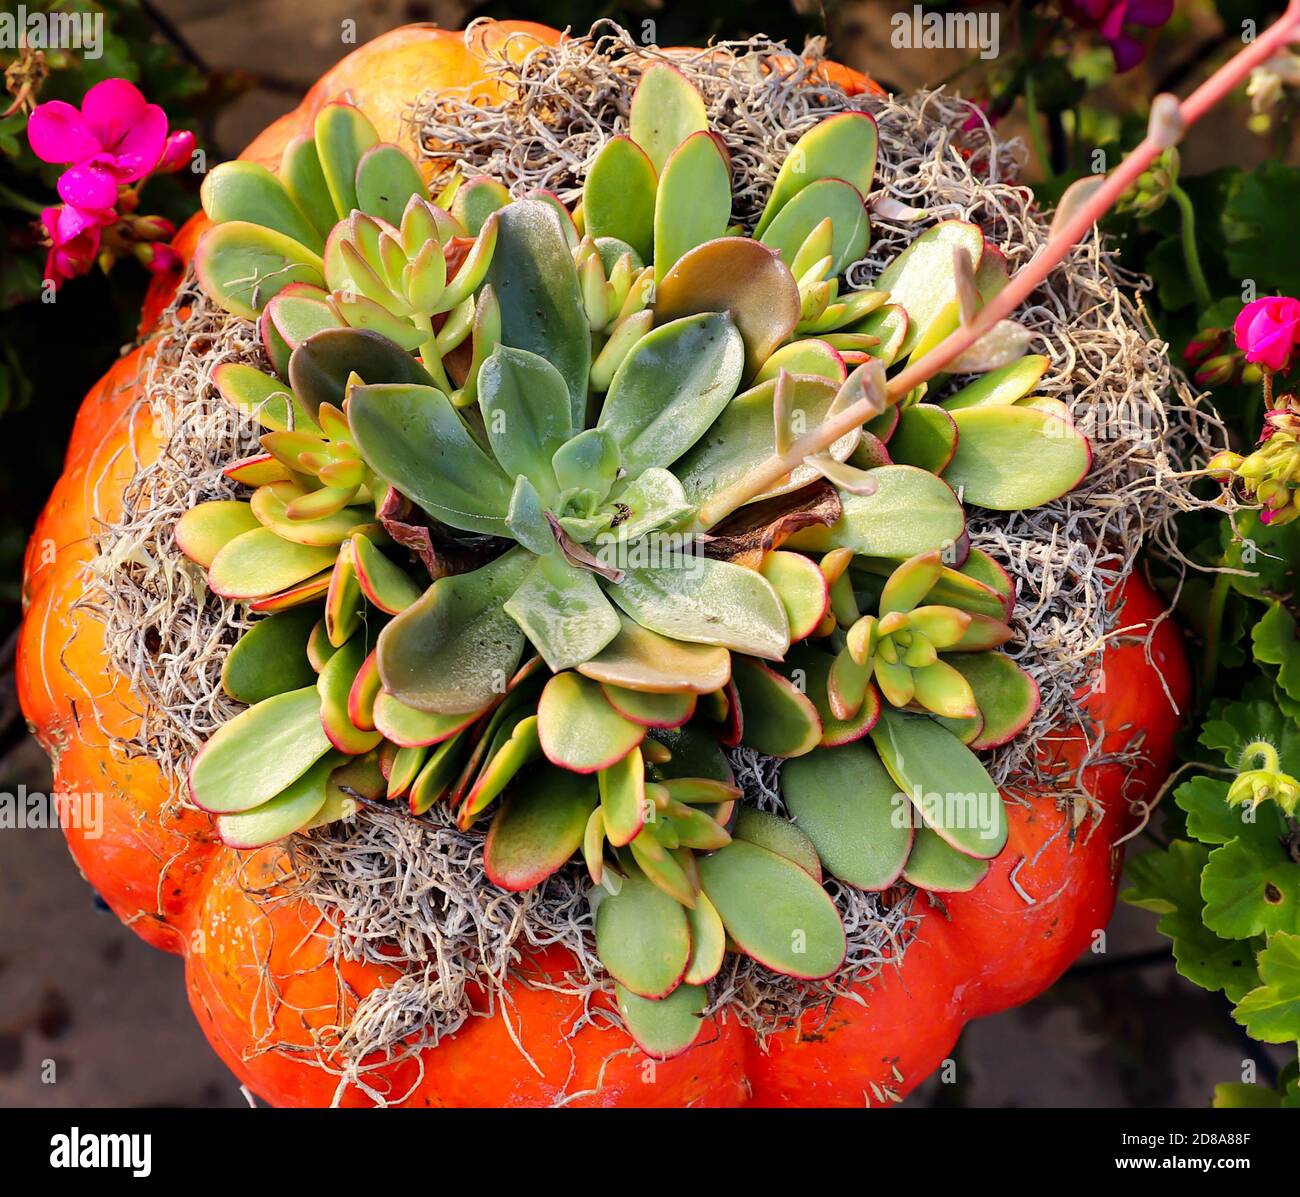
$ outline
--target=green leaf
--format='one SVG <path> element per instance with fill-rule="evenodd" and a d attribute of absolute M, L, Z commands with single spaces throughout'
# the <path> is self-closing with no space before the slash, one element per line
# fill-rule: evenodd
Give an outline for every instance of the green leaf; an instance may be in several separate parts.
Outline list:
<path fill-rule="evenodd" d="M 1300 932 L 1300 867 L 1290 859 L 1281 843 L 1276 840 L 1242 836 L 1212 851 L 1202 874 L 1201 893 L 1205 901 L 1203 916 L 1206 926 L 1217 934 L 1228 938 L 1243 939 L 1276 931 Z"/>
<path fill-rule="evenodd" d="M 608 535 L 629 544 L 656 530 L 675 524 L 693 511 L 680 483 L 674 475 L 665 469 L 651 467 L 615 495 L 618 513 L 622 518 Z"/>
<path fill-rule="evenodd" d="M 800 192 L 821 179 L 842 179 L 864 196 L 871 190 L 877 156 L 878 134 L 875 119 L 866 113 L 848 112 L 826 118 L 803 135 L 788 154 L 779 171 L 767 204 L 755 230 L 755 236 L 761 237 L 786 205 Z"/>
<path fill-rule="evenodd" d="M 370 603 L 385 613 L 396 615 L 419 599 L 421 591 L 405 570 L 381 553 L 369 537 L 359 532 L 354 534 L 351 541 L 352 563 L 361 592 Z"/>
<path fill-rule="evenodd" d="M 623 759 L 599 771 L 598 782 L 605 833 L 613 846 L 622 847 L 631 842 L 641 831 L 646 821 L 645 772 L 644 760 L 639 748 L 633 748 Z"/>
<path fill-rule="evenodd" d="M 210 566 L 220 550 L 236 537 L 261 526 L 248 502 L 233 500 L 214 500 L 197 504 L 185 511 L 175 524 L 173 532 L 177 545 L 189 560 L 206 568 Z"/>
<path fill-rule="evenodd" d="M 912 820 L 904 798 L 873 750 L 860 742 L 829 749 L 819 748 L 808 755 L 786 763 L 781 770 L 782 792 L 790 815 L 798 826 L 812 841 L 823 864 L 835 876 L 861 889 L 883 890 L 899 879 L 913 842 Z"/>
<path fill-rule="evenodd" d="M 311 519 L 292 520 L 287 512 L 290 503 L 321 492 L 308 490 L 292 481 L 282 481 L 268 484 L 256 489 L 250 504 L 252 513 L 263 526 L 271 530 L 284 541 L 316 547 L 337 547 L 363 527 L 374 525 L 374 507 L 344 507 L 340 510 Z"/>
<path fill-rule="evenodd" d="M 323 242 L 335 225 L 337 217 L 321 167 L 314 139 L 305 135 L 298 135 L 287 144 L 281 158 L 278 176 L 298 207 L 310 220 Z"/>
<path fill-rule="evenodd" d="M 943 479 L 960 492 L 965 502 L 996 510 L 1021 510 L 1045 504 L 1071 491 L 1083 478 L 1091 467 L 1091 450 L 1087 440 L 1071 424 L 1052 413 L 1025 407 L 980 406 L 962 409 L 952 414 L 958 430 L 957 449 Z"/>
<path fill-rule="evenodd" d="M 692 956 L 681 987 L 674 993 L 704 985 L 718 974 L 724 961 L 726 942 L 725 928 L 712 902 L 702 892 L 695 895 L 695 905 L 687 910 L 687 916 L 692 942 Z"/>
<path fill-rule="evenodd" d="M 685 1052 L 694 1042 L 704 1025 L 703 1014 L 708 1004 L 708 990 L 702 985 L 682 983 L 663 999 L 653 1000 L 639 996 L 621 984 L 615 985 L 615 1000 L 628 1032 L 645 1053 L 655 1059 L 668 1060 Z"/>
<path fill-rule="evenodd" d="M 1293 776 L 1300 775 L 1300 728 L 1271 701 L 1253 700 L 1221 704 L 1211 708 L 1211 718 L 1204 723 L 1199 740 L 1205 747 L 1221 752 L 1225 763 L 1234 770 L 1240 769 L 1243 748 L 1254 741 L 1265 740 L 1278 751 L 1281 771 Z"/>
<path fill-rule="evenodd" d="M 387 690 L 381 690 L 376 697 L 371 715 L 376 726 L 386 739 L 403 749 L 426 749 L 430 746 L 441 744 L 456 736 L 471 723 L 478 719 L 486 708 L 455 714 L 433 714 L 416 709 L 403 703 Z M 426 757 L 420 750 L 412 766 L 412 780 Z M 390 775 L 390 797 L 403 791 L 394 786 Z"/>
<path fill-rule="evenodd" d="M 218 813 L 244 812 L 271 800 L 318 761 L 331 747 L 320 721 L 320 700 L 314 685 L 273 696 L 239 714 L 220 727 L 206 742 L 193 759 L 189 776 L 190 797 L 200 808 Z"/>
<path fill-rule="evenodd" d="M 601 688 L 610 704 L 624 717 L 646 728 L 668 728 L 680 726 L 690 719 L 696 709 L 696 695 L 688 690 L 660 693 L 624 688 L 606 683 Z"/>
<path fill-rule="evenodd" d="M 557 486 L 551 458 L 573 435 L 568 389 L 564 379 L 552 364 L 532 353 L 502 345 L 483 363 L 478 380 L 478 396 L 487 434 L 498 463 L 508 475 L 525 474 L 543 496 L 554 495 Z"/>
<path fill-rule="evenodd" d="M 655 282 L 659 282 L 686 252 L 705 243 L 724 236 L 731 217 L 731 183 L 729 159 L 716 136 L 706 130 L 692 134 L 673 150 L 660 172 L 655 204 L 654 225 Z"/>
<path fill-rule="evenodd" d="M 355 328 L 334 328 L 315 333 L 294 349 L 289 366 L 289 379 L 295 395 L 313 419 L 322 404 L 328 403 L 342 411 L 348 392 L 348 383 L 354 373 L 367 384 L 408 384 L 428 387 L 430 379 L 423 367 L 411 354 L 379 333 Z"/>
<path fill-rule="evenodd" d="M 488 217 L 511 202 L 509 190 L 497 180 L 482 176 L 467 181 L 458 188 L 452 202 L 451 213 L 463 226 L 469 235 L 477 237 Z"/>
<path fill-rule="evenodd" d="M 1300 183 L 1300 171 L 1279 161 L 1268 161 L 1251 170 L 1234 174 L 1223 216 L 1223 227 L 1227 240 L 1227 264 L 1232 277 L 1268 281 L 1265 289 L 1288 295 L 1300 292 L 1300 264 L 1278 253 L 1278 247 L 1289 243 L 1294 231 L 1288 217 L 1291 202 Z"/>
<path fill-rule="evenodd" d="M 788 268 L 793 266 L 796 255 L 806 239 L 824 219 L 831 220 L 833 233 L 830 265 L 825 277 L 838 276 L 851 264 L 864 256 L 870 243 L 869 223 L 862 195 L 853 185 L 838 178 L 827 178 L 812 182 L 800 191 L 780 210 L 760 238 L 761 242 L 777 251 Z"/>
<path fill-rule="evenodd" d="M 584 829 L 597 800 L 596 786 L 592 780 L 578 777 L 561 770 L 543 766 L 527 770 L 516 778 L 490 828 L 484 846 L 485 871 L 490 881 L 508 891 L 523 891 L 537 885 L 564 864 L 581 846 Z"/>
<path fill-rule="evenodd" d="M 873 284 L 877 289 L 889 291 L 891 303 L 901 305 L 909 317 L 908 327 L 899 350 L 899 357 L 910 353 L 931 326 L 957 298 L 957 286 L 953 258 L 954 248 L 965 248 L 974 267 L 978 267 L 984 251 L 984 236 L 979 226 L 956 220 L 946 220 L 928 229 L 907 246 L 881 274 Z"/>
<path fill-rule="evenodd" d="M 589 661 L 617 636 L 620 629 L 619 617 L 590 571 L 573 566 L 555 553 L 537 559 L 519 587 L 504 605 L 505 611 L 521 628 L 553 672 L 557 673 Z"/>
<path fill-rule="evenodd" d="M 942 474 L 953 460 L 958 444 L 958 428 L 952 417 L 942 408 L 921 402 L 902 411 L 896 431 L 889 441 L 889 454 L 895 463 L 917 466 L 934 474 Z"/>
<path fill-rule="evenodd" d="M 650 467 L 667 467 L 699 440 L 734 395 L 744 364 L 744 345 L 734 324 L 725 314 L 711 313 L 680 318 L 653 330 L 638 341 L 615 374 L 600 415 L 599 427 L 610 433 L 621 448 L 623 468 L 634 478 Z"/>
<path fill-rule="evenodd" d="M 344 220 L 359 206 L 355 180 L 362 156 L 380 140 L 374 126 L 359 109 L 349 104 L 335 102 L 325 105 L 317 115 L 314 128 L 314 139 L 324 179 L 338 219 Z"/>
<path fill-rule="evenodd" d="M 1267 945 L 1257 959 L 1262 984 L 1242 997 L 1233 1012 L 1234 1019 L 1245 1027 L 1251 1038 L 1270 1043 L 1285 1043 L 1300 1039 L 1300 935 L 1279 932 L 1270 936 Z"/>
<path fill-rule="evenodd" d="M 654 219 L 657 185 L 657 172 L 649 157 L 631 138 L 616 136 L 607 141 L 598 153 L 588 172 L 583 193 L 583 214 L 586 232 L 594 238 L 605 237 L 616 238 L 628 244 L 643 262 L 651 260 L 653 251 Z"/>
<path fill-rule="evenodd" d="M 1030 394 L 1050 365 L 1050 359 L 1043 355 L 1028 355 L 1006 366 L 988 372 L 946 398 L 939 400 L 940 405 L 949 411 L 978 406 L 1001 406 L 1014 404 Z"/>
<path fill-rule="evenodd" d="M 577 666 L 579 672 L 600 682 L 653 693 L 675 691 L 685 686 L 697 694 L 713 693 L 727 684 L 731 669 L 730 655 L 725 648 L 681 641 L 650 631 L 625 615 L 620 615 L 620 631 L 597 655 Z"/>
<path fill-rule="evenodd" d="M 909 883 L 927 891 L 943 893 L 956 892 L 968 892 L 976 887 L 988 873 L 990 866 L 988 861 L 975 858 L 957 851 L 929 827 L 921 826 L 916 828 L 914 841 L 902 872 L 903 878 Z"/>
<path fill-rule="evenodd" d="M 286 691 L 302 689 L 315 683 L 315 673 L 306 655 L 307 642 L 318 616 L 316 608 L 302 607 L 274 614 L 256 622 L 232 647 L 222 666 L 222 686 L 228 695 L 238 701 L 252 705 Z"/>
<path fill-rule="evenodd" d="M 1296 621 L 1282 602 L 1276 600 L 1252 630 L 1251 636 L 1255 661 L 1279 667 L 1276 677 L 1277 684 L 1286 695 L 1294 701 L 1300 702 L 1300 641 L 1297 637 Z"/>
<path fill-rule="evenodd" d="M 715 645 L 769 659 L 781 659 L 789 645 L 787 616 L 776 593 L 759 573 L 729 563 L 691 555 L 672 556 L 665 551 L 663 565 L 628 566 L 621 584 L 607 584 L 607 591 L 622 610 L 643 627 L 676 640 Z"/>
<path fill-rule="evenodd" d="M 798 757 L 813 750 L 821 738 L 823 729 L 817 709 L 807 695 L 788 679 L 762 663 L 742 656 L 733 661 L 733 683 L 738 691 L 743 719 L 742 743 L 767 755 L 777 757 Z"/>
<path fill-rule="evenodd" d="M 460 809 L 458 820 L 461 827 L 468 827 L 476 816 L 492 802 L 520 772 L 527 765 L 541 756 L 538 728 L 539 722 L 537 715 L 528 714 L 521 707 L 497 731 L 489 749 L 487 761 L 468 792 Z"/>
<path fill-rule="evenodd" d="M 611 434 L 604 429 L 592 428 L 578 433 L 555 451 L 551 463 L 560 490 L 589 490 L 603 498 L 618 478 L 621 467 L 621 458 L 618 446 Z"/>
<path fill-rule="evenodd" d="M 290 196 L 279 180 L 265 167 L 253 162 L 236 160 L 221 163 L 212 169 L 204 180 L 201 191 L 204 211 L 213 222 L 245 221 L 273 230 L 297 242 L 318 256 L 324 248 L 324 239 Z"/>
<path fill-rule="evenodd" d="M 355 178 L 357 205 L 361 211 L 381 219 L 395 227 L 400 227 L 406 206 L 412 195 L 428 200 L 428 191 L 416 166 L 399 146 L 380 142 L 364 152 L 358 163 Z"/>
<path fill-rule="evenodd" d="M 1195 984 L 1210 991 L 1223 990 L 1231 1000 L 1237 1000 L 1258 983 L 1251 943 L 1224 939 L 1214 934 L 1202 922 L 1201 874 L 1209 854 L 1205 846 L 1175 839 L 1167 851 L 1152 851 L 1128 858 L 1126 872 L 1132 886 L 1121 895 L 1126 902 L 1161 915 L 1156 930 L 1171 939 L 1178 972 Z"/>
<path fill-rule="evenodd" d="M 576 269 L 559 215 L 548 203 L 537 199 L 521 199 L 500 210 L 497 243 L 487 277 L 501 308 L 501 339 L 504 344 L 537 354 L 557 368 L 569 388 L 571 427 L 581 428 L 585 425 L 588 379 L 591 360 L 591 337 Z"/>
<path fill-rule="evenodd" d="M 870 735 L 884 765 L 902 793 L 910 799 L 923 820 L 957 851 L 983 860 L 995 857 L 1006 843 L 1008 828 L 1002 798 L 980 760 L 954 735 L 928 717 L 905 714 L 886 706 Z"/>
<path fill-rule="evenodd" d="M 847 944 L 836 908 L 820 885 L 798 864 L 745 840 L 735 841 L 698 861 L 702 889 L 716 908 L 732 940 L 747 954 L 774 971 L 807 979 L 818 979 L 834 973 L 843 961 Z"/>
<path fill-rule="evenodd" d="M 306 246 L 282 233 L 246 221 L 231 221 L 216 225 L 203 234 L 194 255 L 195 270 L 205 293 L 228 313 L 250 320 L 257 320 L 268 301 L 292 283 L 308 283 L 318 287 L 324 284 L 324 266 L 320 257 Z"/>
<path fill-rule="evenodd" d="M 818 882 L 823 881 L 822 862 L 812 839 L 789 819 L 768 811 L 761 811 L 751 806 L 742 806 L 738 812 L 733 831 L 733 838 L 755 844 L 794 862 Z M 812 758 L 799 758 L 805 762 Z"/>
<path fill-rule="evenodd" d="M 1022 731 L 1039 707 L 1040 696 L 1038 686 L 1029 675 L 1007 656 L 996 652 L 954 653 L 943 656 L 943 661 L 960 672 L 971 686 L 983 720 L 982 730 L 968 745 L 975 750 L 987 749 L 1007 743 Z"/>
<path fill-rule="evenodd" d="M 1253 843 L 1264 845 L 1284 838 L 1287 830 L 1280 811 L 1274 804 L 1230 806 L 1227 801 L 1229 781 L 1202 775 L 1194 777 L 1178 786 L 1174 793 L 1175 804 L 1186 813 L 1186 827 L 1188 835 L 1206 844 L 1223 845 L 1243 837 Z"/>
<path fill-rule="evenodd" d="M 595 912 L 596 947 L 602 963 L 615 980 L 636 994 L 648 999 L 662 999 L 678 986 L 690 961 L 691 943 L 685 908 L 637 872 L 625 877 L 618 894 L 604 896 Z"/>
<path fill-rule="evenodd" d="M 629 131 L 631 138 L 645 153 L 657 174 L 662 171 L 672 151 L 688 137 L 709 128 L 706 106 L 698 89 L 676 68 L 665 62 L 657 61 L 650 64 L 643 73 L 634 92 L 630 108 Z"/>
<path fill-rule="evenodd" d="M 349 423 L 358 447 L 371 469 L 430 514 L 453 527 L 474 532 L 502 535 L 513 482 L 476 442 L 446 396 L 435 388 L 395 384 L 355 386 L 348 404 Z"/>
<path fill-rule="evenodd" d="M 435 714 L 457 715 L 484 708 L 503 692 L 522 655 L 525 639 L 517 624 L 504 610 L 505 601 L 518 589 L 534 558 L 518 548 L 471 572 L 445 577 L 433 583 L 421 598 L 388 623 L 378 639 L 378 666 L 386 689 L 409 707 Z"/>
<path fill-rule="evenodd" d="M 337 555 L 337 546 L 308 546 L 284 540 L 269 528 L 259 527 L 235 537 L 216 554 L 209 569 L 208 584 L 213 593 L 225 598 L 248 600 L 275 594 L 309 578 L 332 565 Z"/>
<path fill-rule="evenodd" d="M 801 530 L 787 541 L 786 548 L 820 552 L 844 546 L 863 556 L 907 559 L 917 554 L 953 546 L 965 531 L 965 517 L 954 493 L 946 482 L 917 467 L 888 465 L 867 471 L 878 487 L 873 495 L 855 495 L 842 491 L 843 515 L 832 527 L 816 526 Z"/>
<path fill-rule="evenodd" d="M 378 746 L 382 736 L 379 731 L 361 729 L 353 723 L 349 712 L 348 699 L 353 684 L 370 650 L 368 639 L 364 632 L 357 632 L 324 665 L 317 680 L 317 688 L 321 703 L 321 718 L 327 736 L 335 748 L 350 755 L 361 755 Z"/>
<path fill-rule="evenodd" d="M 221 814 L 217 820 L 217 830 L 225 844 L 234 848 L 251 849 L 263 846 L 285 837 L 309 824 L 326 803 L 330 775 L 337 766 L 340 758 L 331 753 L 319 761 L 272 799 L 252 809 L 243 812 Z"/>
<path fill-rule="evenodd" d="M 598 683 L 572 672 L 558 673 L 547 682 L 538 705 L 539 733 L 543 751 L 552 763 L 575 773 L 585 774 L 608 768 L 627 756 L 645 738 L 645 728 L 621 716 L 608 702 Z"/>

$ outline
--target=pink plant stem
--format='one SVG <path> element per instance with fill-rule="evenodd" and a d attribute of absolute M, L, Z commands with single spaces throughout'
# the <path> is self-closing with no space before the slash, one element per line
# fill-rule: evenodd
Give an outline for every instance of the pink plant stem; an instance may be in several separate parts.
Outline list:
<path fill-rule="evenodd" d="M 890 399 L 898 400 L 933 376 L 1019 307 L 1098 220 L 1102 218 L 1163 150 L 1176 140 L 1152 131 L 1081 205 L 1050 238 L 1048 242 L 980 312 L 970 324 L 961 326 L 921 359 L 909 366 L 887 383 Z M 1300 0 L 1291 0 L 1279 21 L 1225 64 L 1176 108 L 1183 130 L 1195 123 L 1248 77 L 1250 72 L 1300 36 Z"/>
<path fill-rule="evenodd" d="M 1157 97 L 1152 106 L 1165 108 L 1163 122 L 1154 122 L 1147 136 L 1052 235 L 1036 255 L 969 323 L 965 323 L 921 359 L 911 364 L 886 384 L 889 401 L 897 402 L 944 367 L 1020 306 L 1161 152 L 1178 141 L 1183 132 L 1244 81 L 1252 70 L 1300 37 L 1300 0 L 1292 0 L 1278 22 L 1235 56 L 1180 104 L 1171 96 Z M 878 398 L 868 397 L 854 402 L 803 435 L 783 453 L 777 453 L 709 500 L 696 514 L 696 527 L 708 530 L 747 501 L 775 486 L 807 458 L 823 451 L 841 437 L 880 413 Z"/>

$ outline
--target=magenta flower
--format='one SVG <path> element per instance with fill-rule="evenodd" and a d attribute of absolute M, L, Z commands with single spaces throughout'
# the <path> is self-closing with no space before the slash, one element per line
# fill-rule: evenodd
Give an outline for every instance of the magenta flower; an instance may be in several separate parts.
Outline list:
<path fill-rule="evenodd" d="M 1131 27 L 1157 28 L 1168 22 L 1173 10 L 1173 0 L 1070 0 L 1069 7 L 1081 24 L 1096 28 L 1112 50 L 1118 72 L 1123 73 L 1136 67 L 1146 56 L 1146 45 L 1129 31 Z"/>
<path fill-rule="evenodd" d="M 1258 299 L 1244 306 L 1234 324 L 1234 334 L 1237 346 L 1244 352 L 1247 360 L 1273 372 L 1281 372 L 1289 367 L 1291 356 L 1300 340 L 1300 301 L 1283 295 Z"/>
<path fill-rule="evenodd" d="M 189 165 L 194 150 L 197 144 L 195 134 L 187 130 L 171 133 L 168 138 L 162 155 L 155 169 L 159 173 L 174 173 Z"/>
<path fill-rule="evenodd" d="M 158 164 L 167 145 L 168 118 L 160 106 L 147 103 L 139 90 L 126 80 L 113 78 L 97 83 L 83 97 L 81 109 L 62 101 L 52 101 L 36 106 L 28 122 L 28 139 L 36 156 L 49 163 L 71 163 L 58 182 L 58 194 L 68 204 L 82 210 L 109 210 L 115 205 L 119 186 L 145 178 Z"/>
<path fill-rule="evenodd" d="M 90 270 L 99 251 L 103 226 L 113 221 L 114 215 L 110 212 L 84 210 L 66 204 L 46 208 L 42 214 L 42 223 L 50 242 L 45 271 L 45 278 L 55 283 L 56 287 L 68 280 Z"/>

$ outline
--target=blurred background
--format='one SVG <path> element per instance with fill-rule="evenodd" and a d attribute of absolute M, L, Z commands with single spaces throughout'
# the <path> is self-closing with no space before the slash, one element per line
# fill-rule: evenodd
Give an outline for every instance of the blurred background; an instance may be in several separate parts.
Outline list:
<path fill-rule="evenodd" d="M 1005 136 L 1023 137 L 1031 150 L 1027 175 L 1047 203 L 1084 170 L 1093 149 L 1122 150 L 1141 137 L 1150 96 L 1169 89 L 1185 94 L 1282 7 L 1248 0 L 1087 0 L 987 5 L 1001 20 L 1001 53 L 989 62 L 957 49 L 895 49 L 889 18 L 912 7 L 899 0 L 701 0 L 617 4 L 531 0 L 126 0 L 98 5 L 71 1 L 25 8 L 105 12 L 106 53 L 93 64 L 64 51 L 47 54 L 38 99 L 78 99 L 98 78 L 125 76 L 168 112 L 172 127 L 193 129 L 212 163 L 233 155 L 352 46 L 398 25 L 423 20 L 458 29 L 476 15 L 522 17 L 584 32 L 596 18 L 611 17 L 668 45 L 762 32 L 801 45 L 807 36 L 827 36 L 831 54 L 896 90 L 947 83 L 978 103 Z M 0 1095 L 2 1106 L 241 1106 L 245 1098 L 202 1038 L 185 1003 L 180 961 L 151 950 L 96 905 L 54 830 L 0 833 Z M 1081 960 L 1064 981 L 1038 1002 L 970 1026 L 958 1048 L 955 1084 L 926 1083 L 909 1104 L 973 1106 L 1195 1106 L 1208 1104 L 1214 1083 L 1243 1079 L 1243 1069 L 1269 1081 L 1284 1056 L 1246 1037 L 1228 1018 L 1225 998 L 1194 988 L 1177 975 L 1154 915 L 1123 906 L 1110 929 L 1107 955 Z M 149 272 L 129 258 L 69 281 L 53 308 L 38 301 L 45 254 L 36 220 L 53 198 L 58 168 L 37 162 L 26 143 L 22 55 L 0 44 L 9 95 L 1 99 L 0 167 L 0 646 L 0 792 L 46 792 L 51 784 L 45 758 L 28 735 L 17 707 L 12 674 L 23 544 L 56 475 L 79 399 L 132 337 Z M 1262 202 L 1296 205 L 1295 92 L 1239 97 L 1196 129 L 1182 148 L 1184 183 L 1200 215 L 1206 271 L 1217 291 L 1243 274 L 1242 254 L 1278 254 L 1257 227 L 1241 225 Z M 1155 316 L 1178 353 L 1202 324 L 1176 252 L 1178 229 L 1170 206 L 1128 215 L 1113 231 L 1123 239 L 1125 263 L 1155 276 Z M 197 178 L 186 171 L 149 180 L 146 210 L 179 224 L 197 205 Z M 1300 256 L 1283 254 L 1273 286 L 1300 290 Z M 1228 388 L 1224 403 L 1247 402 Z"/>

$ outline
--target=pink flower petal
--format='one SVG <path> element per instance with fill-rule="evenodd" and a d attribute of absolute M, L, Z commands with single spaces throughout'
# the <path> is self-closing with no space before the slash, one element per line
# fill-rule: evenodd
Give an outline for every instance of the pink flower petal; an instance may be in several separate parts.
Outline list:
<path fill-rule="evenodd" d="M 66 203 L 80 209 L 95 210 L 112 209 L 116 203 L 118 194 L 118 182 L 112 173 L 101 164 L 93 161 L 68 168 L 58 180 L 57 189 L 60 196 Z"/>
<path fill-rule="evenodd" d="M 168 137 L 163 153 L 156 168 L 160 172 L 169 174 L 188 166 L 197 143 L 194 132 L 186 130 L 173 133 Z"/>
<path fill-rule="evenodd" d="M 131 182 L 146 176 L 157 166 L 166 145 L 168 122 L 166 114 L 159 106 L 150 104 L 145 107 L 139 118 L 111 149 L 116 159 L 122 181 Z"/>
<path fill-rule="evenodd" d="M 99 152 L 101 148 L 100 143 L 87 128 L 81 113 L 73 105 L 60 101 L 50 101 L 36 107 L 29 118 L 27 132 L 30 145 L 39 159 L 51 163 L 78 162 Z"/>
<path fill-rule="evenodd" d="M 1160 26 L 1166 23 L 1172 15 L 1175 0 L 1128 0 L 1125 9 L 1125 19 L 1129 22 L 1150 28 Z"/>
<path fill-rule="evenodd" d="M 89 88 L 82 101 L 82 110 L 87 128 L 97 137 L 105 150 L 112 152 L 117 145 L 143 117 L 147 106 L 144 97 L 136 87 L 124 78 L 109 78 Z"/>

